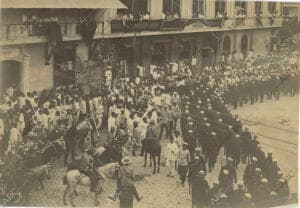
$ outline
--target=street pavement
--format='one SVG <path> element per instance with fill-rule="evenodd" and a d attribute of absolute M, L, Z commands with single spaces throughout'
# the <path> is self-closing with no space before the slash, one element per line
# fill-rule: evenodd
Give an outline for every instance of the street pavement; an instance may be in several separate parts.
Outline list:
<path fill-rule="evenodd" d="M 168 171 L 167 167 L 161 167 L 161 173 L 153 175 L 152 172 L 153 169 L 149 167 L 149 160 L 147 168 L 143 167 L 144 159 L 139 156 L 136 157 L 132 157 L 135 174 L 139 176 L 136 185 L 138 192 L 144 199 L 140 202 L 134 202 L 134 207 L 141 208 L 172 208 L 176 207 L 181 208 L 191 207 L 191 198 L 188 185 L 182 187 L 179 183 L 179 176 L 172 178 L 167 176 Z M 297 129 L 298 121 L 298 97 L 283 97 L 279 102 L 269 101 L 261 104 L 247 105 L 236 110 L 232 110 L 232 113 L 238 113 L 241 118 L 264 123 L 287 129 Z M 63 166 L 63 160 L 55 161 L 53 172 L 51 174 L 51 179 L 44 182 L 45 190 L 33 191 L 30 195 L 30 202 L 29 206 L 58 207 L 64 206 L 62 198 L 65 187 L 63 184 L 63 177 L 65 173 L 65 169 Z M 261 145 L 266 152 L 272 151 L 274 157 L 278 162 L 284 173 L 289 170 L 294 170 L 297 174 L 297 157 L 288 151 L 293 151 L 297 152 L 297 148 L 284 144 L 278 141 L 269 141 L 265 138 L 259 138 L 259 140 L 279 147 L 283 150 L 279 150 L 266 145 Z M 297 136 L 289 132 L 276 130 L 252 123 L 244 122 L 250 129 L 263 135 L 267 135 L 279 137 L 297 143 Z M 100 207 L 114 208 L 119 206 L 118 201 L 113 202 L 108 197 L 109 194 L 114 193 L 116 185 L 116 181 L 107 178 L 100 200 Z M 89 186 L 80 185 L 77 189 L 79 195 L 74 197 L 74 201 L 77 207 L 89 207 L 93 206 L 94 193 L 89 192 Z M 206 176 L 210 186 L 218 177 L 221 166 L 221 160 L 225 161 L 223 149 L 221 149 L 216 165 L 213 171 Z M 242 180 L 245 165 L 241 164 L 238 168 L 238 180 Z M 297 180 L 295 176 L 290 182 L 291 190 L 296 192 L 297 188 Z M 167 142 L 165 138 L 162 142 L 163 147 L 162 152 L 163 154 Z M 164 166 L 164 156 L 162 156 L 162 163 Z M 105 136 L 104 132 L 101 136 Z M 286 149 L 286 152 L 282 152 Z M 284 125 L 279 124 L 284 123 Z"/>

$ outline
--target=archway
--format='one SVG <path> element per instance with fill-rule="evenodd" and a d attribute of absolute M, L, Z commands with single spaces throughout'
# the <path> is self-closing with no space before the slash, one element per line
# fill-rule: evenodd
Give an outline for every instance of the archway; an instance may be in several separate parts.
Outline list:
<path fill-rule="evenodd" d="M 20 83 L 21 79 L 21 63 L 17 61 L 13 60 L 4 60 L 6 61 L 2 61 L 0 65 L 0 93 L 2 93 L 4 92 L 11 87 L 15 87 L 13 88 L 19 91 L 21 87 Z"/>
<path fill-rule="evenodd" d="M 243 35 L 241 41 L 241 52 L 245 58 L 246 53 L 247 55 L 248 47 L 248 39 L 247 35 Z"/>
<path fill-rule="evenodd" d="M 223 52 L 225 59 L 226 61 L 228 57 L 231 52 L 231 40 L 229 36 L 226 36 L 223 41 Z"/>

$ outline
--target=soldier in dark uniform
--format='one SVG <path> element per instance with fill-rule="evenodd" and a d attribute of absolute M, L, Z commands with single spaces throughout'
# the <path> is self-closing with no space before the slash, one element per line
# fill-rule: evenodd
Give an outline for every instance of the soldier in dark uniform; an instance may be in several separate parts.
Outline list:
<path fill-rule="evenodd" d="M 215 164 L 217 159 L 218 151 L 218 145 L 217 136 L 215 132 L 211 132 L 211 134 L 208 139 L 207 155 L 208 161 L 209 172 L 211 172 L 214 167 Z"/>
<path fill-rule="evenodd" d="M 192 192 L 192 208 L 204 208 L 207 204 L 209 196 L 209 187 L 208 183 L 205 178 L 205 174 L 204 171 L 199 171 L 196 177 L 192 180 L 191 184 Z"/>
<path fill-rule="evenodd" d="M 206 168 L 205 163 L 203 157 L 199 156 L 194 156 L 194 157 L 190 164 L 189 165 L 188 172 L 187 176 L 188 174 L 188 181 L 190 185 L 193 180 L 197 175 L 199 171 L 203 171 L 206 175 Z"/>
<path fill-rule="evenodd" d="M 279 178 L 279 186 L 275 188 L 275 190 L 278 196 L 278 204 L 281 205 L 285 205 L 288 200 L 290 196 L 290 191 L 288 183 L 289 182 L 285 179 L 281 178 L 280 180 Z"/>
<path fill-rule="evenodd" d="M 245 193 L 245 190 L 243 188 L 243 182 L 239 182 L 238 184 L 238 188 L 233 191 L 231 199 L 231 204 L 233 208 L 240 208 L 242 205 L 243 198 Z"/>
<path fill-rule="evenodd" d="M 254 201 L 253 203 L 252 195 L 249 193 L 245 193 L 243 198 L 242 205 L 241 207 L 244 208 L 252 208 L 256 207 Z"/>
<path fill-rule="evenodd" d="M 243 178 L 244 183 L 248 192 L 252 192 L 252 185 L 253 179 L 255 175 L 256 168 L 258 168 L 257 159 L 256 157 L 252 157 L 252 159 L 251 163 L 248 163 L 245 170 Z"/>
<path fill-rule="evenodd" d="M 265 161 L 265 153 L 262 151 L 261 146 L 258 146 L 258 148 L 256 152 L 256 156 L 258 160 L 258 165 L 261 169 L 264 165 Z"/>
<path fill-rule="evenodd" d="M 137 192 L 136 188 L 133 181 L 133 170 L 132 168 L 127 166 L 130 164 L 130 160 L 127 158 L 123 158 L 121 162 L 124 165 L 128 167 L 122 169 L 124 169 L 125 170 L 120 169 L 118 172 L 117 192 L 118 197 L 119 195 L 120 204 L 120 208 L 133 208 L 133 202 L 134 196 L 138 202 L 142 199 Z"/>
<path fill-rule="evenodd" d="M 234 165 L 233 161 L 234 162 L 232 158 L 227 158 L 226 166 L 225 164 L 222 168 L 221 166 L 221 170 L 219 176 L 219 181 L 221 176 L 222 177 L 223 170 L 225 169 L 229 171 L 229 174 L 232 179 L 232 180 L 235 184 L 237 181 L 237 177 L 236 170 L 234 166 Z"/>
<path fill-rule="evenodd" d="M 242 129 L 242 125 L 240 119 L 238 118 L 238 114 L 235 114 L 235 118 L 234 118 L 232 126 L 233 126 L 233 130 L 237 133 Z"/>
<path fill-rule="evenodd" d="M 268 207 L 270 194 L 271 191 L 269 186 L 267 178 L 262 178 L 260 184 L 256 185 L 252 194 L 254 199 L 255 200 L 258 207 Z"/>
<path fill-rule="evenodd" d="M 67 165 L 68 159 L 68 155 L 71 154 L 72 161 L 73 160 L 74 160 L 76 152 L 76 145 L 75 136 L 76 128 L 75 124 L 76 122 L 75 115 L 73 115 L 71 110 L 67 110 L 68 116 L 66 123 L 66 127 L 65 144 L 65 148 L 66 148 L 64 161 L 64 165 Z"/>
<path fill-rule="evenodd" d="M 234 183 L 234 178 L 229 174 L 229 170 L 227 169 L 221 169 L 221 171 L 219 175 L 219 179 L 220 187 L 222 193 L 228 195 L 226 196 L 231 197 L 233 193 Z"/>
<path fill-rule="evenodd" d="M 247 162 L 245 161 L 250 161 L 251 153 L 251 134 L 248 129 L 249 128 L 245 128 L 245 130 L 246 131 L 242 132 L 241 137 L 241 145 L 242 155 L 241 159 L 244 165 Z"/>
<path fill-rule="evenodd" d="M 238 166 L 240 162 L 241 152 L 242 148 L 241 150 L 242 145 L 240 144 L 242 144 L 240 138 L 240 136 L 241 135 L 237 134 L 232 138 L 230 146 L 231 150 L 231 156 L 233 160 L 234 167 L 237 168 L 237 166 Z"/>

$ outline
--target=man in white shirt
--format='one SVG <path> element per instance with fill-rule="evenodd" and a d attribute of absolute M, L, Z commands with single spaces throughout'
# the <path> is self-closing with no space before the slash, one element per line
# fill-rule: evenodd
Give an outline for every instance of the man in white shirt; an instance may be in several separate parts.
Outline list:
<path fill-rule="evenodd" d="M 114 129 L 117 129 L 117 114 L 114 112 L 113 111 L 110 117 L 109 115 L 108 122 L 108 131 L 111 131 L 112 127 L 114 127 Z"/>
<path fill-rule="evenodd" d="M 169 169 L 169 172 L 167 176 L 174 177 L 175 175 L 175 162 L 177 158 L 179 150 L 177 145 L 174 141 L 174 139 L 172 135 L 170 138 L 170 142 L 167 144 L 166 149 L 165 157 L 166 161 L 166 164 Z"/>
<path fill-rule="evenodd" d="M 2 115 L 0 112 L 0 142 L 1 142 L 4 136 L 4 123 L 2 119 L 1 120 Z"/>

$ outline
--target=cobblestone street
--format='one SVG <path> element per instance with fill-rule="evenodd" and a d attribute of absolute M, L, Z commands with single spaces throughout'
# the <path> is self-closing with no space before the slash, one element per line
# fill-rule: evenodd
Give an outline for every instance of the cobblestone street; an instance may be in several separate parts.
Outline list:
<path fill-rule="evenodd" d="M 183 208 L 191 206 L 191 198 L 189 194 L 188 184 L 184 187 L 178 184 L 178 177 L 171 178 L 167 176 L 167 168 L 162 166 L 160 174 L 152 175 L 152 168 L 148 167 L 144 168 L 143 165 L 144 160 L 139 156 L 133 158 L 133 164 L 136 174 L 140 176 L 140 179 L 136 184 L 138 191 L 143 198 L 138 204 L 135 200 L 135 207 L 152 208 L 171 208 L 176 207 Z M 289 125 L 281 128 L 292 129 L 297 129 L 297 109 L 298 97 L 285 97 L 278 102 L 270 101 L 260 104 L 252 105 L 248 105 L 235 111 L 243 118 L 275 125 L 280 119 L 289 118 Z M 52 173 L 52 178 L 45 182 L 45 190 L 31 192 L 30 206 L 63 206 L 62 194 L 65 187 L 62 181 L 65 171 L 62 160 L 56 162 L 55 167 Z M 297 158 L 289 153 L 283 154 L 277 149 L 272 149 L 274 158 L 278 161 L 284 175 L 290 170 L 297 172 Z M 93 206 L 93 194 L 89 192 L 89 186 L 79 186 L 78 189 L 79 196 L 74 197 L 76 206 Z M 118 207 L 118 201 L 114 202 L 109 199 L 108 195 L 114 192 L 116 185 L 114 180 L 107 180 L 104 187 L 104 192 L 101 197 L 101 202 L 100 207 Z M 283 131 L 279 133 L 271 130 L 265 134 L 266 129 L 259 126 L 247 124 L 246 125 L 261 134 L 268 135 L 273 132 L 273 135 L 293 141 L 297 141 L 296 135 L 292 135 Z M 221 150 L 215 168 L 212 173 L 209 173 L 206 177 L 211 185 L 217 179 L 221 166 L 221 160 L 224 160 L 223 148 Z M 290 180 L 291 192 L 295 192 L 297 188 L 297 179 L 295 177 Z M 240 164 L 237 172 L 239 180 L 242 180 L 245 165 Z M 262 144 L 265 151 L 268 152 L 271 148 Z M 266 139 L 262 138 L 259 140 L 267 143 Z M 162 146 L 166 147 L 166 140 L 164 140 Z M 277 146 L 283 145 L 279 143 L 272 143 Z M 164 164 L 164 157 L 162 157 L 162 163 Z M 252 113 L 250 114 L 250 108 Z"/>

